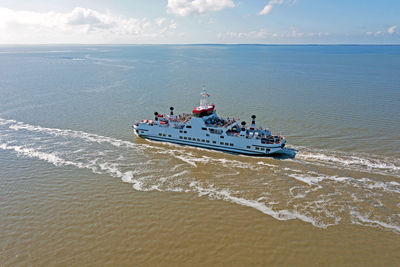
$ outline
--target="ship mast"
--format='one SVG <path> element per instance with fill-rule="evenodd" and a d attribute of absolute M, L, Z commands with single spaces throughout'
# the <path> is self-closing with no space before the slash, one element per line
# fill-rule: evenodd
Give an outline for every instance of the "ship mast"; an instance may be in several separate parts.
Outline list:
<path fill-rule="evenodd" d="M 208 100 L 208 99 L 210 95 L 206 92 L 205 87 L 204 85 L 202 90 L 200 102 L 200 107 L 207 107 L 209 105 Z"/>

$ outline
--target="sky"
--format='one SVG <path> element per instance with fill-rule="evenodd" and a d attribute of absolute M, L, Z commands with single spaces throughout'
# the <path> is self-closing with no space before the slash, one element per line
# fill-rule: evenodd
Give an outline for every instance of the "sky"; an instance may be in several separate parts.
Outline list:
<path fill-rule="evenodd" d="M 400 0 L 249 0 L 88 0 L 0 0 L 0 44 L 152 44 L 225 43 L 294 44 L 400 44 Z"/>

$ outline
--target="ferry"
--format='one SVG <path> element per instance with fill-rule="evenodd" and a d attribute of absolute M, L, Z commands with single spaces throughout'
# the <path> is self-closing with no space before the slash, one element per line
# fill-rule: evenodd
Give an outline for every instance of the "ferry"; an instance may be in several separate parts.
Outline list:
<path fill-rule="evenodd" d="M 256 115 L 251 116 L 252 121 L 250 125 L 246 125 L 246 122 L 233 118 L 223 118 L 218 116 L 214 104 L 209 104 L 209 95 L 204 88 L 201 94 L 200 104 L 194 108 L 191 114 L 186 114 L 174 115 L 174 108 L 170 106 L 170 114 L 166 115 L 155 112 L 154 119 L 138 121 L 134 123 L 133 128 L 135 133 L 140 137 L 151 140 L 159 141 L 210 149 L 218 150 L 230 153 L 252 155 L 266 155 L 280 152 L 285 147 L 286 141 L 284 136 L 271 134 L 270 130 L 256 125 Z"/>

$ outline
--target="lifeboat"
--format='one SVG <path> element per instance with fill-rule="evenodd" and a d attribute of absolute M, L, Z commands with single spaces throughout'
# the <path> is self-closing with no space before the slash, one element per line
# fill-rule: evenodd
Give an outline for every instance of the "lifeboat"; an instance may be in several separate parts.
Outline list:
<path fill-rule="evenodd" d="M 206 106 L 198 106 L 194 108 L 192 112 L 194 116 L 199 117 L 201 117 L 209 115 L 213 113 L 215 108 L 215 105 L 208 105 Z"/>

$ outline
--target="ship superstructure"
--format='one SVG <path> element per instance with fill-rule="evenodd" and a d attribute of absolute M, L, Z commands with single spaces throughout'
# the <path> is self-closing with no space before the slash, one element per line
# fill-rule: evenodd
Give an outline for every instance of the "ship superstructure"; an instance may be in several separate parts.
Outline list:
<path fill-rule="evenodd" d="M 143 120 L 139 122 L 135 122 L 133 126 L 135 133 L 139 136 L 147 139 L 166 142 L 225 151 L 235 153 L 254 155 L 265 155 L 279 152 L 284 148 L 286 141 L 285 137 L 280 135 L 272 135 L 269 129 L 257 127 L 255 122 L 256 116 L 252 115 L 252 123 L 247 127 L 246 122 L 233 118 L 222 118 L 217 115 L 214 104 L 209 104 L 208 100 L 210 95 L 203 89 L 201 96 L 200 105 L 195 107 L 191 114 L 186 114 L 174 115 L 174 108 L 171 106 L 169 115 L 165 115 L 154 112 L 154 120 Z"/>

